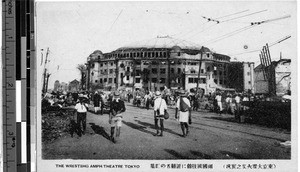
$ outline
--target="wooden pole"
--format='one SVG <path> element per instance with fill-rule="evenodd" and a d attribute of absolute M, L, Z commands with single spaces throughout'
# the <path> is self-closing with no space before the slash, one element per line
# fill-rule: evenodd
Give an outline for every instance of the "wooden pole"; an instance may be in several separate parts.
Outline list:
<path fill-rule="evenodd" d="M 200 59 L 199 64 L 198 77 L 197 81 L 196 92 L 198 92 L 200 79 L 200 75 L 202 62 L 203 54 L 203 45 L 200 50 Z"/>

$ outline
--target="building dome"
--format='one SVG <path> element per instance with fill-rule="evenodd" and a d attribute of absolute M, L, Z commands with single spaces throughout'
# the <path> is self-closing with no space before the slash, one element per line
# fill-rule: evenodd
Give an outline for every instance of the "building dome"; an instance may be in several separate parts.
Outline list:
<path fill-rule="evenodd" d="M 96 55 L 101 54 L 102 55 L 103 54 L 102 51 L 98 50 L 96 50 L 91 54 L 98 54 Z"/>
<path fill-rule="evenodd" d="M 200 50 L 202 46 L 192 42 L 180 39 L 175 38 L 168 36 L 158 36 L 155 38 L 146 40 L 138 42 L 136 42 L 126 45 L 125 46 L 118 49 L 118 50 L 135 49 L 143 49 L 141 48 L 149 49 L 160 48 L 171 49 L 174 47 L 180 47 L 178 48 L 185 50 L 183 49 L 196 50 Z"/>
<path fill-rule="evenodd" d="M 176 53 L 181 52 L 181 48 L 179 46 L 175 46 L 171 48 L 173 49 L 172 50 Z"/>
<path fill-rule="evenodd" d="M 102 51 L 98 50 L 96 50 L 91 54 L 89 55 L 88 60 L 88 61 L 91 60 L 97 60 L 98 59 L 103 58 L 103 54 Z"/>

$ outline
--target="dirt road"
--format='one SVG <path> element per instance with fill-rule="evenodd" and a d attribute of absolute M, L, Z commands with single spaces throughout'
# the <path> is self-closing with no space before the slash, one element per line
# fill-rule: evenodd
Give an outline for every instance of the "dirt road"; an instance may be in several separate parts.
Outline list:
<path fill-rule="evenodd" d="M 179 123 L 174 117 L 175 109 L 169 109 L 170 119 L 165 121 L 165 131 L 163 137 L 156 137 L 152 135 L 156 132 L 154 127 L 153 110 L 148 110 L 134 107 L 130 104 L 125 105 L 127 109 L 124 115 L 120 141 L 115 144 L 109 140 L 110 128 L 108 121 L 108 115 L 98 115 L 91 113 L 87 113 L 87 133 L 81 137 L 72 137 L 67 135 L 49 144 L 43 144 L 43 158 L 46 159 L 289 159 L 291 155 L 290 147 L 285 147 L 279 144 L 291 140 L 291 135 L 288 131 L 249 124 L 241 124 L 234 122 L 232 116 L 224 114 L 220 115 L 208 112 L 193 112 L 192 124 L 190 127 L 190 134 L 185 138 L 181 137 L 181 131 Z"/>

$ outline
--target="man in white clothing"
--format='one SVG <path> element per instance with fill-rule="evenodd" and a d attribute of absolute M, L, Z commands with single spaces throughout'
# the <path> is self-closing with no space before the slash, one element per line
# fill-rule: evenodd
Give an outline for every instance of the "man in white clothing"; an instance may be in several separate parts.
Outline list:
<path fill-rule="evenodd" d="M 82 132 L 82 134 L 85 134 L 86 128 L 86 116 L 88 104 L 84 103 L 82 98 L 80 98 L 78 103 L 75 106 L 75 108 L 77 112 L 77 124 L 78 124 L 80 129 Z M 81 126 L 82 124 L 82 128 L 81 130 Z"/>
<path fill-rule="evenodd" d="M 187 95 L 189 95 L 183 90 L 182 90 L 178 93 L 180 94 L 180 98 L 177 100 L 175 113 L 175 117 L 177 120 L 178 116 L 178 109 L 179 111 L 179 120 L 183 134 L 182 137 L 186 137 L 189 133 L 189 130 L 188 123 L 191 124 L 191 105 L 189 99 L 187 99 Z"/>
<path fill-rule="evenodd" d="M 222 111 L 223 111 L 222 102 L 222 97 L 220 93 L 217 93 L 217 95 L 215 99 L 216 99 L 219 110 L 220 115 Z"/>
<path fill-rule="evenodd" d="M 160 91 L 156 91 L 155 95 L 156 97 L 155 101 L 154 102 L 154 118 L 155 126 L 157 133 L 153 136 L 163 136 L 164 124 L 164 113 L 166 109 L 167 111 L 167 106 L 165 101 L 166 100 L 162 99 Z M 158 121 L 160 121 L 160 128 L 161 132 L 159 133 Z"/>

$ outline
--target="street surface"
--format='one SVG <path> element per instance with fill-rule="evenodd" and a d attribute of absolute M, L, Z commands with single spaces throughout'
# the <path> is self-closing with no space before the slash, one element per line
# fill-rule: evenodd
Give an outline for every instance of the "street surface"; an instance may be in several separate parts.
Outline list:
<path fill-rule="evenodd" d="M 290 147 L 285 147 L 279 144 L 290 140 L 291 136 L 290 132 L 282 129 L 269 128 L 250 124 L 240 124 L 233 121 L 233 116 L 226 114 L 220 115 L 205 111 L 192 112 L 192 125 L 190 125 L 190 134 L 185 138 L 179 136 L 182 134 L 179 122 L 174 118 L 175 109 L 170 108 L 168 111 L 170 115 L 169 119 L 164 121 L 165 129 L 163 137 L 156 137 L 152 135 L 156 133 L 154 126 L 153 111 L 135 107 L 128 103 L 126 105 L 126 111 L 123 116 L 123 121 L 120 140 L 114 144 L 109 139 L 110 131 L 110 127 L 107 114 L 101 115 L 88 112 L 87 117 L 87 133 L 81 137 L 75 136 L 73 138 L 69 135 L 60 138 L 50 144 L 43 144 L 43 158 L 46 159 L 290 159 L 291 153 Z"/>

